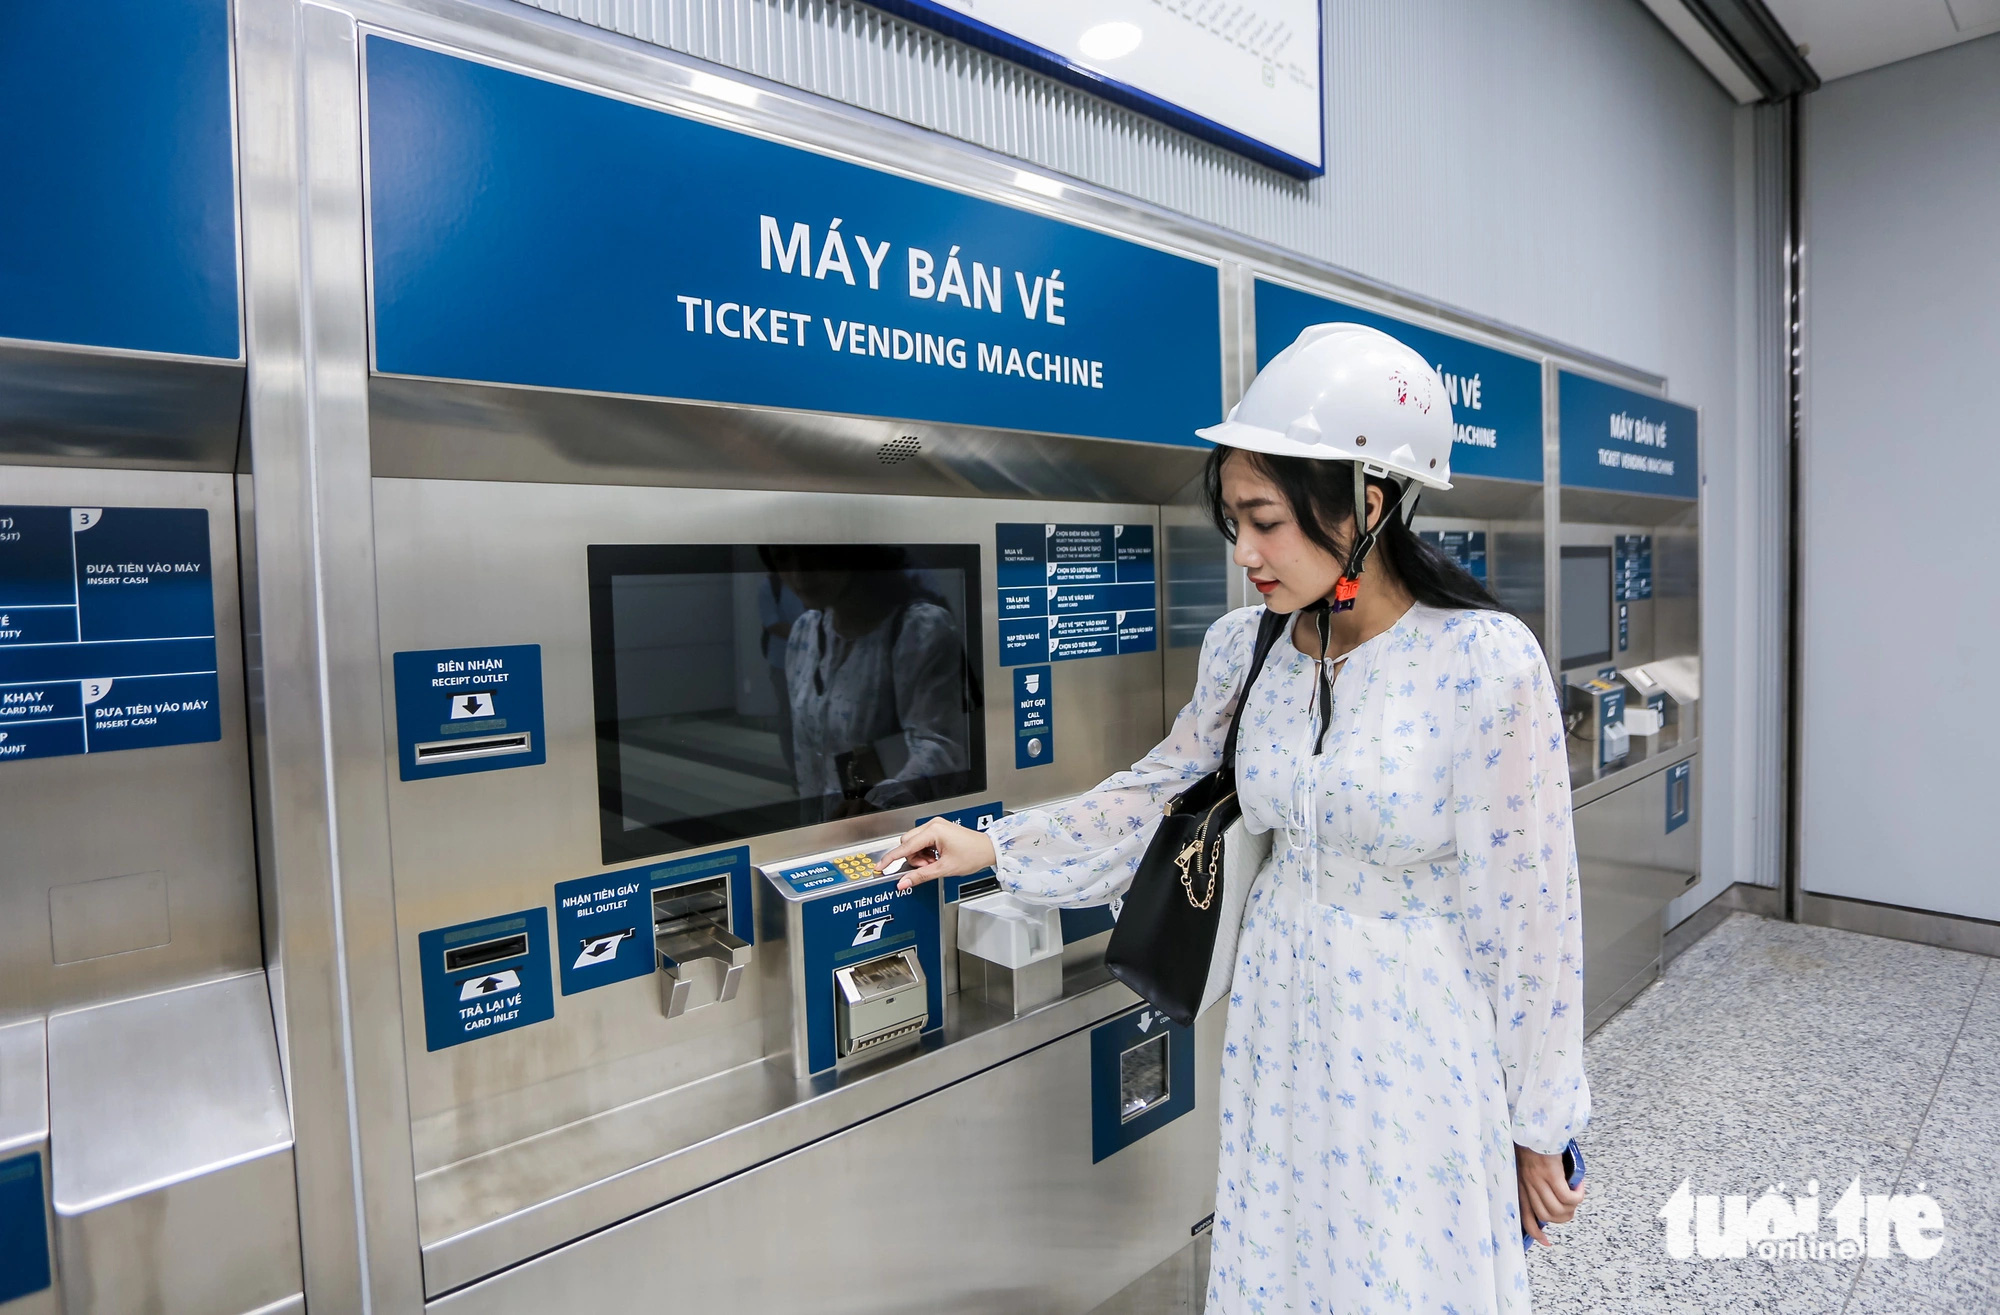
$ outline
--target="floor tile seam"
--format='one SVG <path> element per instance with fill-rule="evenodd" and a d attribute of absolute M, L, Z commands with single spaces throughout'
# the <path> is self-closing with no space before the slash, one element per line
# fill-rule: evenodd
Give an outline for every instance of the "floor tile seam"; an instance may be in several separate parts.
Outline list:
<path fill-rule="evenodd" d="M 1942 1070 L 1919 1116 L 1908 1147 L 1903 1153 L 1890 1188 L 1891 1196 L 1898 1192 L 1908 1171 L 1944 1077 Z M 1955 1055 L 1973 1006 L 1991 970 L 1991 960 L 1983 969 L 1962 1014 L 1950 1048 L 1947 1053 L 1946 1068 L 1948 1072 L 1951 1058 Z M 1846 1315 L 1867 1269 L 1868 1259 L 1864 1256 L 1849 1287 L 1847 1297 L 1842 1306 L 1841 1315 Z"/>
<path fill-rule="evenodd" d="M 1924 1131 L 1950 1068 L 1951 1060 L 1956 1057 L 1973 1006 L 1969 1003 L 1962 1015 L 1947 1056 L 1945 1068 L 1933 1085 L 1912 1137 L 1910 1148 L 1898 1170 L 1898 1175 L 1891 1187 L 1892 1194 L 1899 1189 Z M 1981 977 L 1980 988 L 1991 971 L 1991 961 Z M 1975 1002 L 1979 991 L 1976 987 L 1974 994 Z"/>

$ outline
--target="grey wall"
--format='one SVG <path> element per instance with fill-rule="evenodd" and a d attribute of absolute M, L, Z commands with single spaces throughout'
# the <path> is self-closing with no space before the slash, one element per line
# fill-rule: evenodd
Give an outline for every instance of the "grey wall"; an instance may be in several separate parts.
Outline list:
<path fill-rule="evenodd" d="M 2000 37 L 1990 37 L 1830 84 L 1808 100 L 1806 146 L 1807 426 L 1803 470 L 1803 885 L 1812 892 L 2000 920 L 2000 889 L 1984 823 L 1992 814 L 1997 773 L 1985 714 L 2000 626 L 1993 575 L 1992 500 L 2000 479 L 2000 415 L 1991 398 L 2000 345 Z"/>
<path fill-rule="evenodd" d="M 861 106 L 1171 208 L 1408 290 L 1669 376 L 1672 397 L 1703 409 L 1706 449 L 1704 611 L 1706 721 L 1704 883 L 1675 904 L 1681 917 L 1736 879 L 1775 882 L 1777 734 L 1754 735 L 1779 709 L 1753 677 L 1779 669 L 1745 628 L 1746 619 L 1777 614 L 1770 553 L 1743 550 L 1742 535 L 1772 528 L 1755 495 L 1764 470 L 1738 430 L 1771 410 L 1743 405 L 1747 336 L 1759 321 L 1745 281 L 1757 277 L 1755 181 L 1766 159 L 1752 110 L 1739 109 L 1636 0 L 1325 0 L 1328 175 L 1303 185 L 1013 65 L 859 5 L 828 0 L 523 0 L 538 8 Z"/>

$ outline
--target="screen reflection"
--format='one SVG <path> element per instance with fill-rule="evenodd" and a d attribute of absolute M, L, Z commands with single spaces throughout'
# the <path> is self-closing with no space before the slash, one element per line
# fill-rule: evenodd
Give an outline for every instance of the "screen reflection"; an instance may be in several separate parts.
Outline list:
<path fill-rule="evenodd" d="M 978 556 L 974 545 L 664 545 L 590 548 L 600 771 L 606 857 L 636 857 L 929 802 L 984 788 L 982 701 L 976 675 Z"/>

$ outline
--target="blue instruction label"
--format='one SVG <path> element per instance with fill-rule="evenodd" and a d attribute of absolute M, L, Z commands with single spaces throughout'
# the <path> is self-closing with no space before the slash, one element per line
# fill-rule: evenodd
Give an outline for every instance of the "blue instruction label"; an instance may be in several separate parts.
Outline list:
<path fill-rule="evenodd" d="M 434 1051 L 552 1018 L 553 996 L 549 966 L 548 910 L 539 907 L 476 922 L 419 932 L 419 948 L 427 1049 Z"/>
<path fill-rule="evenodd" d="M 1014 723 L 1016 748 L 1015 761 L 1017 769 L 1044 765 L 1053 761 L 1051 666 L 1016 668 L 1014 672 Z"/>
<path fill-rule="evenodd" d="M 1483 585 L 1488 581 L 1487 554 L 1487 534 L 1483 531 L 1448 530 L 1444 531 L 1419 531 L 1418 537 L 1436 546 Z"/>
<path fill-rule="evenodd" d="M 832 893 L 806 902 L 801 909 L 802 964 L 805 986 L 809 1071 L 816 1072 L 833 1067 L 837 1059 L 834 970 L 911 946 L 915 948 L 926 978 L 929 1023 L 926 1032 L 943 1026 L 942 956 L 938 882 L 928 882 L 903 891 L 891 880 L 877 885 Z"/>
<path fill-rule="evenodd" d="M 1193 1029 L 1178 1025 L 1156 1009 L 1143 1007 L 1091 1029 L 1093 1163 L 1098 1163 L 1195 1108 Z"/>
<path fill-rule="evenodd" d="M 0 1304 L 49 1288 L 52 1282 L 48 1238 L 42 1157 L 38 1151 L 0 1160 Z"/>
<path fill-rule="evenodd" d="M 0 762 L 214 741 L 221 737 L 208 512 L 203 509 L 0 506 Z"/>
<path fill-rule="evenodd" d="M 396 652 L 394 662 L 400 778 L 405 781 L 542 764 L 546 758 L 539 644 Z"/>
<path fill-rule="evenodd" d="M 1156 651 L 1157 645 L 1157 572 L 1153 526 L 1144 525 L 1075 525 L 1002 523 L 997 528 L 1000 662 L 1009 666 Z"/>
<path fill-rule="evenodd" d="M 655 968 L 653 893 L 693 881 L 723 878 L 727 892 L 730 933 L 747 943 L 754 943 L 750 862 L 748 845 L 569 881 L 555 885 L 557 968 L 563 996 L 649 974 Z"/>
<path fill-rule="evenodd" d="M 1616 535 L 1614 539 L 1614 598 L 1620 601 L 1640 601 L 1652 598 L 1652 550 L 1653 540 L 1651 535 Z"/>
<path fill-rule="evenodd" d="M 652 946 L 651 883 L 643 867 L 558 883 L 555 887 L 555 951 L 562 995 L 569 995 L 647 974 L 653 967 Z"/>
<path fill-rule="evenodd" d="M 1625 705 L 1625 689 L 1619 688 L 1598 693 L 1600 728 L 1622 725 Z M 1598 740 L 1599 749 L 1598 764 L 1600 768 L 1608 767 L 1615 759 L 1609 757 L 1611 740 L 1600 733 Z"/>
<path fill-rule="evenodd" d="M 1687 823 L 1691 812 L 1691 772 L 1692 760 L 1677 763 L 1666 771 L 1666 811 L 1665 832 L 1671 833 Z"/>

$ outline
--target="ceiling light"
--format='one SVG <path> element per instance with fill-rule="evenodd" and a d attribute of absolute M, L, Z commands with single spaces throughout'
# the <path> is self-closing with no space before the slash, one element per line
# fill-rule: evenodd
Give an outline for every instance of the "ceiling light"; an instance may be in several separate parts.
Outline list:
<path fill-rule="evenodd" d="M 1114 21 L 1096 25 L 1084 31 L 1078 42 L 1081 52 L 1090 59 L 1108 61 L 1120 58 L 1130 53 L 1139 46 L 1143 38 L 1143 32 L 1135 23 Z"/>

